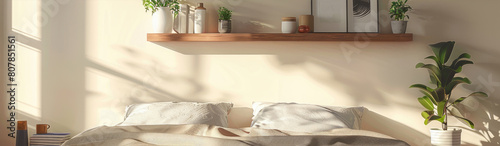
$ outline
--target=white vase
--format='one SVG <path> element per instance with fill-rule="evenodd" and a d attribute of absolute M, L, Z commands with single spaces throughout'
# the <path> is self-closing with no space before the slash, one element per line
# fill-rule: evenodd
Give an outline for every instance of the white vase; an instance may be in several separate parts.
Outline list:
<path fill-rule="evenodd" d="M 194 27 L 194 33 L 205 33 L 206 31 L 205 25 L 206 21 L 206 8 L 203 7 L 203 3 L 198 3 L 198 7 L 195 10 Z"/>
<path fill-rule="evenodd" d="M 460 129 L 444 130 L 436 128 L 431 128 L 430 133 L 431 131 L 431 145 L 436 146 L 460 146 L 461 142 L 461 134 L 462 130 Z"/>
<path fill-rule="evenodd" d="M 152 19 L 153 29 L 153 33 L 172 33 L 173 25 L 173 16 L 169 8 L 167 7 L 161 7 L 153 14 Z"/>

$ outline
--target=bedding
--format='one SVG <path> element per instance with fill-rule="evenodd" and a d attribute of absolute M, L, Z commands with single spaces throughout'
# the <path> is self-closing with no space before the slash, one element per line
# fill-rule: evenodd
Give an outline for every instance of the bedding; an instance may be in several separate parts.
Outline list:
<path fill-rule="evenodd" d="M 325 131 L 341 128 L 360 129 L 360 125 L 364 109 L 364 107 L 347 107 L 327 106 L 303 104 L 291 103 L 280 103 L 258 102 L 254 102 L 252 106 L 254 110 L 251 127 L 270 129 L 276 129 L 290 131 L 305 132 L 309 132 L 311 133 Z"/>
<path fill-rule="evenodd" d="M 127 106 L 126 110 L 126 114 L 123 122 L 122 122 L 117 125 L 148 125 L 171 124 L 204 124 L 221 126 L 228 127 L 227 116 L 233 105 L 232 103 L 208 103 L 186 102 L 156 102 L 152 103 L 135 104 Z"/>
<path fill-rule="evenodd" d="M 296 132 L 272 129 L 265 129 L 250 127 L 237 129 L 203 124 L 189 124 L 187 125 L 146 125 L 124 126 L 102 126 L 87 130 L 77 135 L 63 144 L 64 146 L 89 145 L 197 145 L 220 146 L 259 145 L 282 146 L 305 145 L 380 145 L 403 146 L 409 145 L 403 141 L 392 138 L 378 133 L 361 130 L 355 130 L 346 128 L 334 129 L 327 131 L 312 133 Z"/>

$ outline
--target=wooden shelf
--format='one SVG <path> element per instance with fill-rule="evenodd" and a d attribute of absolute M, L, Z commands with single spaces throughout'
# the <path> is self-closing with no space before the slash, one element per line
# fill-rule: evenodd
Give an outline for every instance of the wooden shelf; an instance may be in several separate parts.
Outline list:
<path fill-rule="evenodd" d="M 271 33 L 224 33 L 226 34 L 214 33 L 190 34 L 181 34 L 159 33 L 147 33 L 147 40 L 153 42 L 221 42 L 244 41 L 393 41 L 397 42 L 408 41 L 413 41 L 413 34 L 409 33 L 405 34 L 392 34 L 370 33 L 297 33 L 293 34 Z"/>

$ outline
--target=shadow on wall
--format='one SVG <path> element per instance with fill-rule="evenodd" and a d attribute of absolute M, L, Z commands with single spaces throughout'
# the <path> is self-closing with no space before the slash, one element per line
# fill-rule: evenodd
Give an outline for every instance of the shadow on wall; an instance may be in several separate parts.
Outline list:
<path fill-rule="evenodd" d="M 481 144 L 487 146 L 500 145 L 500 91 L 499 93 L 500 85 L 500 80 L 497 75 L 500 75 L 500 62 L 491 60 L 496 60 L 500 54 L 497 47 L 494 47 L 483 44 L 478 44 L 484 46 L 479 46 L 471 44 L 460 43 L 454 48 L 460 49 L 460 52 L 471 52 L 472 60 L 475 64 L 466 66 L 465 65 L 463 73 L 472 81 L 472 85 L 464 85 L 464 88 L 469 90 L 470 92 L 477 91 L 481 91 L 486 93 L 490 96 L 486 98 L 475 97 L 469 98 L 463 101 L 459 108 L 463 110 L 464 116 L 474 122 L 476 128 L 471 131 L 485 137 Z M 464 127 L 461 129 L 468 129 L 470 128 Z"/>
<path fill-rule="evenodd" d="M 94 61 L 93 59 L 89 59 L 86 66 L 93 68 L 134 84 L 132 88 L 126 91 L 129 91 L 121 95 L 126 97 L 122 98 L 119 98 L 120 104 L 115 106 L 115 108 L 123 108 L 128 105 L 137 103 L 152 102 L 142 99 L 147 98 L 153 98 L 154 101 L 190 101 L 164 89 L 161 83 L 164 82 L 168 83 L 169 82 L 177 83 L 181 81 L 184 83 L 189 85 L 194 88 L 191 93 L 195 94 L 203 90 L 199 83 L 195 82 L 194 79 L 180 76 L 174 76 L 164 72 L 160 69 L 167 68 L 167 67 L 161 65 L 160 61 L 156 58 L 137 50 L 143 50 L 145 49 L 140 49 L 121 46 L 113 47 L 113 52 L 115 52 L 122 55 L 122 58 L 136 58 L 140 60 L 147 60 L 147 63 L 137 61 L 128 59 L 118 60 L 119 64 L 116 65 L 125 67 L 127 69 L 115 69 L 103 66 L 101 62 Z M 127 75 L 126 71 L 133 71 L 144 76 L 138 78 Z M 193 62 L 193 66 L 197 66 L 198 62 Z M 118 92 L 122 89 L 115 88 L 117 89 L 112 89 Z"/>
<path fill-rule="evenodd" d="M 397 139 L 403 140 L 411 145 L 430 145 L 430 137 L 412 128 L 381 115 L 372 111 L 365 109 L 362 120 L 361 129 L 363 130 L 367 130 L 376 132 L 391 136 Z M 403 118 L 405 117 L 400 117 Z"/>
<path fill-rule="evenodd" d="M 274 55 L 275 59 L 268 61 L 277 68 L 286 70 L 290 67 L 295 68 L 301 68 L 318 82 L 335 90 L 343 90 L 358 104 L 367 103 L 381 105 L 387 105 L 388 101 L 383 92 L 391 90 L 389 87 L 397 86 L 402 88 L 395 91 L 403 93 L 411 83 L 411 79 L 406 76 L 414 71 L 414 61 L 409 65 L 405 64 L 409 57 L 405 56 L 390 56 L 384 53 L 405 53 L 412 50 L 395 48 L 401 46 L 412 45 L 408 42 L 394 43 L 389 44 L 376 42 L 358 41 L 352 42 L 247 42 L 224 42 L 220 43 L 200 42 L 191 42 L 187 43 L 179 42 L 153 42 L 156 44 L 183 54 L 190 55 L 263 55 Z M 319 73 L 306 67 L 311 64 L 325 73 Z M 419 108 L 418 103 L 414 104 L 402 103 L 408 107 Z M 386 68 L 399 68 L 400 70 L 391 72 L 387 72 Z M 364 49 L 370 49 L 370 47 L 384 48 L 376 51 Z M 396 79 L 402 82 L 387 82 Z M 368 72 L 373 75 L 366 76 Z M 358 92 L 362 89 L 365 92 Z M 379 85 L 384 83 L 384 87 Z"/>
<path fill-rule="evenodd" d="M 498 92 L 498 88 L 500 87 L 500 83 L 497 78 L 493 78 L 493 75 L 498 75 L 500 72 L 491 69 L 498 69 L 499 63 L 480 63 L 473 66 L 480 68 L 476 70 L 483 70 L 483 72 L 475 77 L 473 76 L 468 76 L 473 82 L 476 86 L 470 85 L 464 87 L 471 91 L 482 91 L 488 94 L 490 96 L 485 98 L 477 97 L 472 97 L 465 100 L 458 107 L 464 111 L 464 116 L 469 119 L 473 121 L 475 125 L 475 129 L 470 131 L 485 137 L 481 144 L 487 146 L 500 145 L 500 92 Z M 462 127 L 462 129 L 470 129 L 467 127 Z"/>

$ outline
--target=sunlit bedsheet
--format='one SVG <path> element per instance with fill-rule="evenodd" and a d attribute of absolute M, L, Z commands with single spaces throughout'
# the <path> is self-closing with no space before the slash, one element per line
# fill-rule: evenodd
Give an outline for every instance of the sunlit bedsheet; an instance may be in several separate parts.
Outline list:
<path fill-rule="evenodd" d="M 317 133 L 304 133 L 266 129 L 252 128 L 251 127 L 239 129 L 197 124 L 195 125 L 149 125 L 127 126 L 102 126 L 87 130 L 77 135 L 63 144 L 68 146 L 77 145 L 177 145 L 185 145 L 192 146 L 201 145 L 216 146 L 221 145 L 225 146 L 254 145 L 284 146 L 297 145 L 392 145 L 396 146 L 400 145 L 404 146 L 409 145 L 402 141 L 377 133 L 363 130 L 341 129 L 337 129 L 329 131 Z"/>

